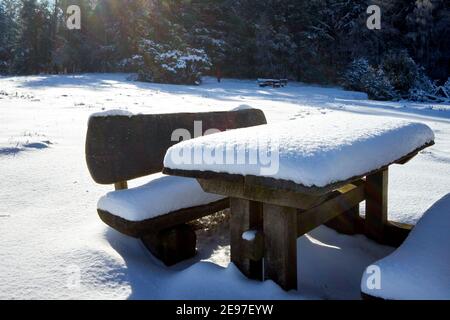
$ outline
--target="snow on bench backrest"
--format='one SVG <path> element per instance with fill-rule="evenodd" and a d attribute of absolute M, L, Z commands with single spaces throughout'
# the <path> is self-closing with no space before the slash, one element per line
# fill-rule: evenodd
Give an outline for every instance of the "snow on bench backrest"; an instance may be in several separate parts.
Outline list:
<path fill-rule="evenodd" d="M 172 141 L 172 135 L 176 129 L 187 130 L 193 138 L 199 132 L 194 132 L 195 122 L 197 122 L 197 130 L 201 126 L 201 134 L 210 129 L 216 129 L 223 131 L 230 129 L 241 128 L 265 124 L 266 120 L 263 111 L 256 109 L 219 112 L 134 115 L 127 112 L 110 112 L 95 114 L 89 118 L 86 140 L 86 160 L 91 175 L 96 182 L 102 184 L 112 184 L 160 172 L 163 167 L 163 158 L 168 148 L 179 141 Z"/>

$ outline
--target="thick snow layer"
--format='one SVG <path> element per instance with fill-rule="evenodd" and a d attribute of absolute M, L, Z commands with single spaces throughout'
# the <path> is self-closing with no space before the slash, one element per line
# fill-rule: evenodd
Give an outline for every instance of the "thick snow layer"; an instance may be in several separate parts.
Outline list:
<path fill-rule="evenodd" d="M 431 129 L 424 124 L 370 116 L 352 115 L 341 113 L 332 113 L 327 115 L 316 115 L 305 118 L 268 125 L 229 131 L 182 142 L 171 147 L 167 152 L 164 163 L 166 167 L 174 169 L 220 172 L 234 174 L 263 176 L 293 181 L 304 186 L 316 186 L 321 187 L 375 170 L 393 162 L 434 140 L 434 135 Z M 247 155 L 245 161 L 238 161 L 239 154 Z M 251 161 L 251 154 L 258 155 L 258 160 Z M 213 155 L 213 159 L 208 159 L 209 155 Z M 196 152 L 202 157 L 197 158 Z M 262 152 L 266 157 L 261 157 Z"/>
<path fill-rule="evenodd" d="M 379 268 L 380 278 L 379 286 L 375 286 L 373 280 L 373 271 L 365 270 L 361 285 L 363 292 L 373 296 L 391 300 L 406 299 L 416 299 L 420 300 L 427 299 L 437 299 L 450 300 L 450 252 L 449 248 L 450 240 L 450 192 L 429 209 L 418 223 L 402 246 L 387 257 L 373 264 Z"/>
<path fill-rule="evenodd" d="M 141 186 L 129 189 L 110 192 L 100 198 L 97 207 L 112 214 L 120 217 L 129 221 L 140 221 L 160 216 L 173 211 L 208 204 L 223 199 L 224 197 L 204 192 L 200 186 L 196 179 L 171 176 L 167 176 L 162 174 L 155 174 L 150 176 L 151 181 Z"/>
<path fill-rule="evenodd" d="M 298 252 L 299 291 L 286 293 L 271 281 L 262 283 L 247 279 L 229 263 L 229 229 L 226 224 L 214 229 L 198 232 L 198 254 L 195 258 L 168 269 L 150 254 L 139 241 L 120 234 L 103 224 L 96 212 L 97 201 L 113 187 L 94 184 L 86 168 L 84 149 L 87 120 L 93 112 L 122 108 L 134 113 L 160 113 L 231 110 L 243 104 L 263 110 L 270 123 L 314 116 L 321 117 L 331 113 L 368 114 L 383 118 L 395 118 L 426 123 L 436 133 L 436 145 L 427 149 L 405 166 L 391 166 L 389 187 L 389 219 L 414 224 L 430 206 L 450 191 L 450 105 L 397 102 L 369 101 L 365 94 L 296 83 L 280 89 L 259 88 L 254 81 L 223 79 L 219 85 L 216 79 L 206 78 L 201 86 L 180 86 L 126 81 L 128 74 L 84 74 L 80 75 L 56 76 L 0 77 L 0 299 L 24 298 L 39 299 L 83 298 L 88 299 L 270 299 L 360 299 L 361 276 L 367 266 L 391 253 L 393 249 L 378 245 L 362 236 L 341 235 L 323 226 L 297 240 Z M 25 148 L 26 143 L 44 143 L 49 148 Z M 147 177 L 129 182 L 131 188 L 149 181 Z M 16 153 L 8 151 L 17 146 Z"/>
<path fill-rule="evenodd" d="M 244 232 L 242 235 L 242 239 L 249 241 L 251 241 L 255 239 L 257 232 L 256 230 L 251 230 Z"/>
<path fill-rule="evenodd" d="M 134 114 L 126 110 L 118 109 L 111 109 L 113 110 L 109 110 L 101 112 L 97 112 L 92 114 L 91 117 L 100 117 L 119 116 L 123 116 L 132 117 Z"/>

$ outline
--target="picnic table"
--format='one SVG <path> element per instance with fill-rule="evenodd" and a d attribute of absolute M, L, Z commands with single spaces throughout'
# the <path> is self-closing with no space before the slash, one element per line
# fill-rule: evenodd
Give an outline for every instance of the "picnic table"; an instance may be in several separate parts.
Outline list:
<path fill-rule="evenodd" d="M 259 78 L 261 79 L 257 79 L 257 82 L 260 87 L 266 87 L 271 86 L 269 87 L 277 88 L 284 87 L 288 85 L 288 79 L 263 79 Z"/>
<path fill-rule="evenodd" d="M 358 116 L 334 111 L 329 116 L 318 115 L 291 121 L 219 133 L 182 142 L 170 148 L 166 154 L 164 173 L 172 175 L 196 178 L 204 191 L 230 197 L 230 232 L 231 260 L 247 277 L 260 280 L 271 279 L 286 290 L 297 289 L 297 238 L 326 223 L 346 233 L 364 233 L 369 237 L 382 243 L 387 243 L 398 236 L 397 227 L 388 222 L 388 173 L 390 165 L 406 163 L 425 148 L 434 144 L 434 134 L 427 125 L 370 116 Z M 359 203 L 366 202 L 365 220 L 359 214 Z M 273 171 L 268 168 L 269 158 L 277 162 Z M 258 161 L 254 161 L 256 153 Z"/>

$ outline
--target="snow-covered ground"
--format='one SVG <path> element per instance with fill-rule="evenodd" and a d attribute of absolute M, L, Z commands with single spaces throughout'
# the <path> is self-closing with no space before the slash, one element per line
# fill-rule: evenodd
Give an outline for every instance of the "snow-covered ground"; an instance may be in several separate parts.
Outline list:
<path fill-rule="evenodd" d="M 93 113 L 111 109 L 122 109 L 137 113 L 160 113 L 182 111 L 200 111 L 232 109 L 244 105 L 262 109 L 270 122 L 274 122 L 336 112 L 366 114 L 424 122 L 436 133 L 436 144 L 404 166 L 394 166 L 390 174 L 389 216 L 391 220 L 415 223 L 426 209 L 450 190 L 450 105 L 369 101 L 364 94 L 296 83 L 280 89 L 260 88 L 253 81 L 225 80 L 220 84 L 209 78 L 200 87 L 153 84 L 126 81 L 126 74 L 88 74 L 75 76 L 0 77 L 0 298 L 88 298 L 137 299 L 191 298 L 272 299 L 302 299 L 359 298 L 362 273 L 367 266 L 391 252 L 392 248 L 380 246 L 361 236 L 352 237 L 341 235 L 323 226 L 298 240 L 299 291 L 285 292 L 271 281 L 261 283 L 245 279 L 228 261 L 229 246 L 226 226 L 199 234 L 199 255 L 194 259 L 170 268 L 165 267 L 149 254 L 138 241 L 119 234 L 105 226 L 96 216 L 96 202 L 112 187 L 96 185 L 89 176 L 84 159 L 84 141 L 88 116 Z M 130 184 L 144 183 L 144 178 Z"/>
<path fill-rule="evenodd" d="M 387 257 L 374 263 L 380 270 L 382 285 L 378 288 L 373 286 L 369 278 L 372 273 L 366 272 L 362 280 L 362 292 L 377 297 L 394 300 L 400 299 L 417 300 L 423 299 L 450 300 L 450 270 L 449 266 L 450 254 L 448 247 L 450 240 L 450 193 L 441 199 L 428 210 L 399 249 Z"/>

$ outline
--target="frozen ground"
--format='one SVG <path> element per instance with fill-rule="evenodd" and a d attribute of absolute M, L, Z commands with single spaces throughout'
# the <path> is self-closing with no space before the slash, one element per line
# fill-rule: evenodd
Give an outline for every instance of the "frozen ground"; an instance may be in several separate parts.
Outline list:
<path fill-rule="evenodd" d="M 81 76 L 0 77 L 0 298 L 68 298 L 159 299 L 163 298 L 302 299 L 359 298 L 360 280 L 365 267 L 388 254 L 393 249 L 377 245 L 361 236 L 353 237 L 343 236 L 323 227 L 298 240 L 299 283 L 300 291 L 286 293 L 270 281 L 263 283 L 247 280 L 229 264 L 228 255 L 229 249 L 226 226 L 199 234 L 199 257 L 171 268 L 164 267 L 148 253 L 138 241 L 121 235 L 106 227 L 96 216 L 96 202 L 112 186 L 98 186 L 91 180 L 84 162 L 84 142 L 87 119 L 91 113 L 117 108 L 138 113 L 217 110 L 230 109 L 245 105 L 263 109 L 271 122 L 336 112 L 345 112 L 397 118 L 424 122 L 436 132 L 436 144 L 404 166 L 391 169 L 389 213 L 392 220 L 415 223 L 426 209 L 450 190 L 450 105 L 415 104 L 403 102 L 377 102 L 367 100 L 364 94 L 295 83 L 281 89 L 259 89 L 253 81 L 225 80 L 221 85 L 209 78 L 201 87 L 148 84 L 126 81 L 126 75 L 118 74 L 79 75 Z"/>

